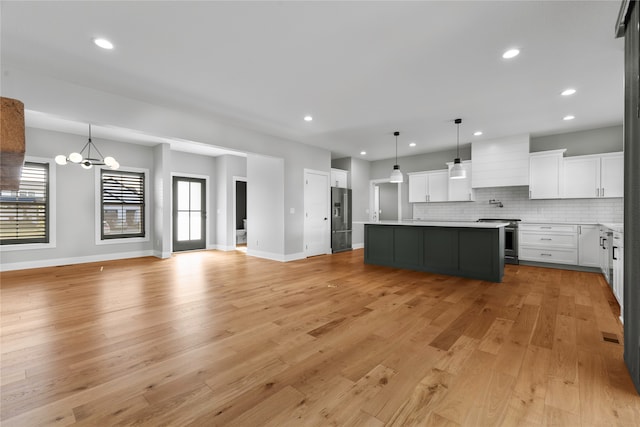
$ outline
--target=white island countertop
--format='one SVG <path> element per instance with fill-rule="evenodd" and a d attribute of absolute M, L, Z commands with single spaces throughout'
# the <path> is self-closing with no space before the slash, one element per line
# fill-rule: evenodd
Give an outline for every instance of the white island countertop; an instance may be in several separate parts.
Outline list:
<path fill-rule="evenodd" d="M 413 220 L 392 221 L 388 220 L 384 221 L 373 222 L 371 221 L 363 223 L 370 225 L 389 225 L 412 226 L 448 227 L 463 228 L 474 228 L 493 229 L 508 226 L 509 222 L 486 222 L 464 221 L 435 221 Z"/>

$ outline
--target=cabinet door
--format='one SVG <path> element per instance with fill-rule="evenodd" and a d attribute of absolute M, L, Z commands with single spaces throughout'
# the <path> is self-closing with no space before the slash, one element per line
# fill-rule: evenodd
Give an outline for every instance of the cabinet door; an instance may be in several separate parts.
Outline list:
<path fill-rule="evenodd" d="M 331 187 L 347 188 L 347 182 L 348 172 L 344 170 L 335 169 L 331 169 Z"/>
<path fill-rule="evenodd" d="M 560 197 L 560 171 L 562 159 L 562 155 L 552 154 L 548 155 L 532 155 L 530 158 L 530 180 L 529 184 L 530 192 L 530 199 L 555 199 Z"/>
<path fill-rule="evenodd" d="M 427 202 L 427 182 L 428 178 L 426 173 L 422 173 L 418 174 L 413 174 L 409 175 L 409 203 L 423 202 Z"/>
<path fill-rule="evenodd" d="M 601 158 L 600 191 L 600 197 L 623 197 L 624 187 L 624 160 L 623 155 L 621 152 L 619 155 L 611 156 L 605 156 Z"/>
<path fill-rule="evenodd" d="M 448 170 L 442 170 L 444 171 L 430 172 L 428 174 L 428 179 L 427 183 L 428 187 L 428 202 L 442 202 L 448 200 L 448 183 L 449 179 L 448 174 Z"/>
<path fill-rule="evenodd" d="M 472 164 L 463 162 L 462 166 L 466 173 L 466 179 L 449 179 L 448 186 L 448 201 L 470 201 L 474 200 L 474 195 L 471 184 L 472 180 Z M 452 168 L 449 165 L 449 170 Z"/>
<path fill-rule="evenodd" d="M 598 226 L 594 225 L 578 225 L 578 264 L 582 266 L 596 267 L 600 267 L 600 254 L 601 250 L 599 245 L 600 239 L 600 230 Z"/>
<path fill-rule="evenodd" d="M 564 198 L 594 198 L 599 196 L 600 178 L 600 157 L 577 157 L 575 158 L 566 158 L 564 161 Z"/>

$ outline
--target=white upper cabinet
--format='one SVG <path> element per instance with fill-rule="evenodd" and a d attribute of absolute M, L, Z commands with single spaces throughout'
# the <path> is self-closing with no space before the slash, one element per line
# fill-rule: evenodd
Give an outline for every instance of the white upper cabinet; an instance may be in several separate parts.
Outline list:
<path fill-rule="evenodd" d="M 348 188 L 348 171 L 339 169 L 331 168 L 331 186 L 333 187 Z"/>
<path fill-rule="evenodd" d="M 448 201 L 448 185 L 449 183 L 448 170 L 444 170 L 440 171 L 428 172 L 428 202 L 441 202 Z"/>
<path fill-rule="evenodd" d="M 472 187 L 472 161 L 461 161 L 462 167 L 466 172 L 466 178 L 462 179 L 449 179 L 448 186 L 449 191 L 448 196 L 448 201 L 471 201 L 475 200 L 475 191 Z M 453 165 L 452 161 L 447 164 L 450 170 Z"/>
<path fill-rule="evenodd" d="M 430 202 L 440 202 L 448 200 L 448 170 L 440 170 L 436 171 L 413 173 L 408 174 L 409 178 L 409 203 Z"/>
<path fill-rule="evenodd" d="M 473 165 L 472 188 L 478 188 L 529 185 L 529 147 L 530 139 L 529 134 L 525 134 L 496 139 L 472 142 L 472 157 Z"/>
<path fill-rule="evenodd" d="M 624 156 L 622 152 L 601 156 L 600 185 L 600 197 L 624 197 Z"/>
<path fill-rule="evenodd" d="M 564 158 L 564 185 L 563 198 L 584 198 L 623 197 L 624 179 L 624 175 L 623 152 L 606 154 L 579 156 Z"/>
<path fill-rule="evenodd" d="M 421 173 L 408 174 L 409 190 L 409 202 L 412 203 L 427 202 L 427 188 L 428 176 L 425 171 Z"/>
<path fill-rule="evenodd" d="M 529 154 L 529 197 L 532 199 L 556 199 L 561 197 L 561 182 L 563 163 L 563 153 L 567 150 L 563 149 L 561 150 L 555 150 L 533 153 Z"/>

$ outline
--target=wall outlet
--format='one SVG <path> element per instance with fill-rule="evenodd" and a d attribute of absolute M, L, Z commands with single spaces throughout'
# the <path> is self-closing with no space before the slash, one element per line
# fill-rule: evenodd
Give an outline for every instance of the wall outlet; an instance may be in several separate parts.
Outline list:
<path fill-rule="evenodd" d="M 290 209 L 290 214 L 295 214 L 295 209 L 296 208 L 292 207 Z"/>

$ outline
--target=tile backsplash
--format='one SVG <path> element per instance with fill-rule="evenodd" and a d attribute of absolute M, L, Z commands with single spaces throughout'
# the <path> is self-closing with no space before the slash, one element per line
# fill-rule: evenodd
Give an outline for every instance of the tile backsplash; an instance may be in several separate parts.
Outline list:
<path fill-rule="evenodd" d="M 476 220 L 480 218 L 512 218 L 532 222 L 537 221 L 541 222 L 612 223 L 623 223 L 623 198 L 583 199 L 529 200 L 529 186 L 483 188 L 475 190 L 475 202 L 413 203 L 413 219 L 464 221 Z M 502 202 L 503 208 L 488 202 L 492 199 Z"/>

